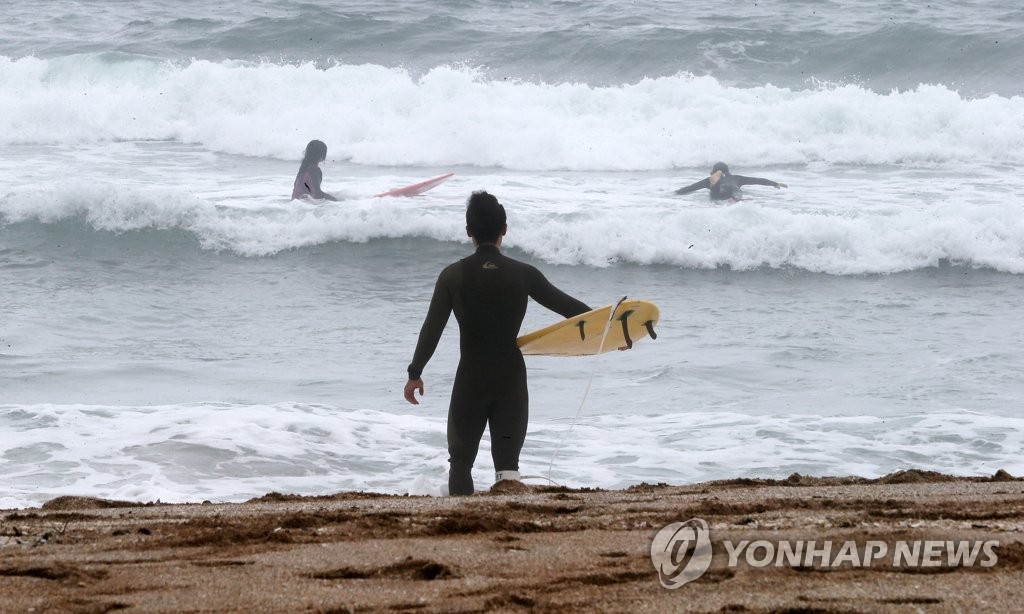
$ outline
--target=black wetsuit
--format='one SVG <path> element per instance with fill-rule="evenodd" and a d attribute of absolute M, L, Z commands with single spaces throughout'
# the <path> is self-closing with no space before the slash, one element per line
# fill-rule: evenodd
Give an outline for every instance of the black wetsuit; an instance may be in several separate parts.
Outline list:
<path fill-rule="evenodd" d="M 700 189 L 709 189 L 711 200 L 739 200 L 743 197 L 740 188 L 744 185 L 763 185 L 775 187 L 779 187 L 778 183 L 768 179 L 728 174 L 723 174 L 721 178 L 712 186 L 709 177 L 690 185 L 679 189 L 674 192 L 679 195 L 690 193 Z"/>
<path fill-rule="evenodd" d="M 460 332 L 460 360 L 453 387 L 449 411 L 447 433 L 450 458 L 449 492 L 453 495 L 471 494 L 473 490 L 471 471 L 485 426 L 490 425 L 492 457 L 496 471 L 517 470 L 520 452 L 526 436 L 528 415 L 528 395 L 525 362 L 515 341 L 527 309 L 528 297 L 567 318 L 591 310 L 588 306 L 557 289 L 535 267 L 504 256 L 494 245 L 481 245 L 472 255 L 445 268 L 439 276 L 408 372 L 410 379 L 418 379 L 434 352 L 452 311 L 456 314 Z"/>

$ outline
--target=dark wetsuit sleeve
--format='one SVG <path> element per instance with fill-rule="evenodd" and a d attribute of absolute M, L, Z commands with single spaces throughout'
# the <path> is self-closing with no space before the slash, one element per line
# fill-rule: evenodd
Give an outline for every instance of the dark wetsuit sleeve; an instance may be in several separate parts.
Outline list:
<path fill-rule="evenodd" d="M 764 185 L 774 187 L 778 187 L 778 184 L 774 181 L 763 178 L 742 176 L 738 175 L 732 175 L 731 177 L 737 185 L 741 186 L 744 185 Z"/>
<path fill-rule="evenodd" d="M 530 267 L 530 296 L 541 305 L 567 318 L 592 310 L 589 306 L 558 289 L 537 269 Z"/>
<path fill-rule="evenodd" d="M 687 194 L 702 189 L 710 189 L 711 185 L 710 182 L 710 178 L 706 178 L 688 186 L 680 188 L 674 192 L 678 195 Z"/>
<path fill-rule="evenodd" d="M 413 359 L 408 368 L 409 379 L 419 379 L 425 366 L 435 351 L 452 311 L 453 300 L 450 279 L 454 272 L 454 265 L 445 269 L 438 278 L 428 310 L 427 315 L 421 328 Z"/>

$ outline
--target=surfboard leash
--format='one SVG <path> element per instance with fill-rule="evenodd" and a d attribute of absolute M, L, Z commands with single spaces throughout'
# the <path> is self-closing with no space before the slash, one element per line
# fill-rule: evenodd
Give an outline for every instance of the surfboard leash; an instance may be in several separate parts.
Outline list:
<path fill-rule="evenodd" d="M 551 477 L 554 462 L 564 443 L 569 433 L 573 431 L 584 406 L 590 391 L 593 380 L 600 364 L 599 361 L 595 361 L 586 385 L 582 398 L 568 430 L 564 432 L 557 445 L 553 453 L 550 461 L 546 479 L 550 483 L 558 485 Z M 597 355 L 600 356 L 602 352 L 610 329 L 616 313 L 619 307 L 628 297 L 624 296 L 613 306 L 608 320 L 606 323 L 598 349 Z"/>

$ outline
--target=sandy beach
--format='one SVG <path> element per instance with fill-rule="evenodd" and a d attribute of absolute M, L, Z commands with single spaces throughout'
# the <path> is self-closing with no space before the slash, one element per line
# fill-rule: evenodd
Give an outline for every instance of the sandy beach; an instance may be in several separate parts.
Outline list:
<path fill-rule="evenodd" d="M 273 493 L 241 504 L 141 504 L 80 497 L 60 497 L 34 509 L 0 511 L 0 612 L 138 612 L 595 611 L 800 612 L 935 611 L 1019 611 L 1024 594 L 1024 481 L 1002 472 L 990 477 L 962 478 L 907 470 L 875 480 L 794 476 L 778 481 L 741 479 L 680 486 L 643 484 L 619 491 L 539 487 L 506 481 L 469 498 L 428 498 L 349 492 L 316 498 Z M 673 589 L 663 587 L 651 557 L 651 541 L 665 525 L 697 518 L 707 523 L 713 555 L 709 569 L 693 581 Z M 767 556 L 783 543 L 832 541 L 831 554 L 793 565 Z M 938 544 L 930 557 L 894 562 L 899 543 Z M 979 555 L 971 564 L 949 564 L 947 552 L 954 544 L 965 544 Z M 835 564 L 843 543 L 857 554 Z M 761 546 L 738 551 L 743 541 Z"/>

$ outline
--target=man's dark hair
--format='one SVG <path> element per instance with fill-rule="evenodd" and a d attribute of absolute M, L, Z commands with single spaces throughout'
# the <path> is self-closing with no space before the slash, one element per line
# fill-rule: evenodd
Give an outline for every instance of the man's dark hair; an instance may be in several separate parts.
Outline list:
<path fill-rule="evenodd" d="M 479 191 L 472 193 L 467 202 L 466 219 L 468 231 L 478 243 L 495 243 L 501 235 L 503 229 L 506 224 L 506 214 L 504 208 L 498 201 L 496 197 L 485 191 Z"/>

